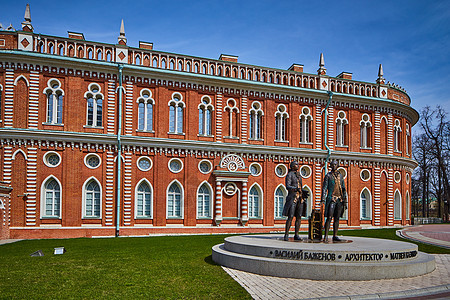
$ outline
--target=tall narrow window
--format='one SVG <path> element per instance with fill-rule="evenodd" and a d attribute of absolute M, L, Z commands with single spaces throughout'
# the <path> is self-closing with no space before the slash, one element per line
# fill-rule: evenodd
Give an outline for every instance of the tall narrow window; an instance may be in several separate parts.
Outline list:
<path fill-rule="evenodd" d="M 152 98 L 152 92 L 148 89 L 143 89 L 140 91 L 140 95 L 137 100 L 138 104 L 138 130 L 147 131 L 153 131 L 153 110 L 155 102 Z"/>
<path fill-rule="evenodd" d="M 410 142 L 409 144 L 410 136 L 410 129 L 409 124 L 406 124 L 406 128 L 405 145 L 405 149 L 406 155 L 409 155 L 410 151 L 409 153 L 409 148 Z"/>
<path fill-rule="evenodd" d="M 261 103 L 257 101 L 252 102 L 252 107 L 249 111 L 250 118 L 249 127 L 249 138 L 252 139 L 257 140 L 262 139 L 262 121 L 264 113 L 261 107 Z"/>
<path fill-rule="evenodd" d="M 212 112 L 214 109 L 213 105 L 211 103 L 211 98 L 208 96 L 204 96 L 201 98 L 201 102 L 198 107 L 199 111 L 199 135 L 208 136 L 212 135 Z"/>
<path fill-rule="evenodd" d="M 228 117 L 229 133 L 228 137 L 237 137 L 238 133 L 238 116 L 239 110 L 237 106 L 236 101 L 236 100 L 231 98 L 227 100 L 227 106 L 225 106 L 224 111 L 228 113 Z"/>
<path fill-rule="evenodd" d="M 278 141 L 286 141 L 286 127 L 287 119 L 289 118 L 289 114 L 287 113 L 286 106 L 283 104 L 279 104 L 277 108 L 277 112 L 275 114 L 275 140 Z"/>
<path fill-rule="evenodd" d="M 300 143 L 311 143 L 311 125 L 310 125 L 313 118 L 310 112 L 310 108 L 308 107 L 303 107 L 302 109 L 302 113 L 299 118 L 300 118 Z"/>
<path fill-rule="evenodd" d="M 47 83 L 47 87 L 44 91 L 44 94 L 46 94 L 47 100 L 47 115 L 46 122 L 50 124 L 62 124 L 62 116 L 63 102 L 64 92 L 61 88 L 61 84 L 59 80 L 55 79 L 50 79 Z"/>
<path fill-rule="evenodd" d="M 167 199 L 167 216 L 170 218 L 178 218 L 182 217 L 182 192 L 180 186 L 175 182 L 170 185 L 170 186 L 168 190 Z"/>
<path fill-rule="evenodd" d="M 402 131 L 401 128 L 400 121 L 397 119 L 396 118 L 394 125 L 394 151 L 399 152 L 401 151 L 400 140 L 400 132 Z"/>
<path fill-rule="evenodd" d="M 360 195 L 360 215 L 362 220 L 366 219 L 366 220 L 371 218 L 371 201 L 370 192 L 366 189 L 368 188 L 364 188 Z"/>
<path fill-rule="evenodd" d="M 87 217 L 100 217 L 100 213 L 101 209 L 100 210 L 101 202 L 101 192 L 100 187 L 96 180 L 92 179 L 86 184 L 84 192 L 84 216 Z"/>
<path fill-rule="evenodd" d="M 152 215 L 152 193 L 151 188 L 148 183 L 144 180 L 139 185 L 136 191 L 136 216 L 139 217 L 151 217 Z"/>
<path fill-rule="evenodd" d="M 197 217 L 200 218 L 210 218 L 211 216 L 211 210 L 210 212 L 211 204 L 211 193 L 206 183 L 205 183 L 203 184 L 202 184 L 198 191 L 197 196 Z"/>
<path fill-rule="evenodd" d="M 348 121 L 346 118 L 346 113 L 343 111 L 339 111 L 336 120 L 336 146 L 346 146 L 346 127 L 348 123 Z"/>
<path fill-rule="evenodd" d="M 394 219 L 396 220 L 400 220 L 401 218 L 401 196 L 399 191 L 398 190 L 395 192 L 394 199 Z"/>
<path fill-rule="evenodd" d="M 286 193 L 281 187 L 278 187 L 275 193 L 275 218 L 281 218 L 283 217 L 282 214 L 284 206 L 285 201 Z"/>
<path fill-rule="evenodd" d="M 44 195 L 45 199 L 44 216 L 47 217 L 60 217 L 61 199 L 61 189 L 59 184 L 54 178 L 50 178 L 46 183 L 44 187 Z"/>
<path fill-rule="evenodd" d="M 183 133 L 183 112 L 185 105 L 183 101 L 182 100 L 182 95 L 179 93 L 173 93 L 172 98 L 169 102 L 169 133 Z"/>
<path fill-rule="evenodd" d="M 258 189 L 254 185 L 250 190 L 249 194 L 249 198 L 248 205 L 249 205 L 248 210 L 249 218 L 259 218 L 260 216 L 260 202 L 261 198 Z"/>
<path fill-rule="evenodd" d="M 368 114 L 363 114 L 360 123 L 360 130 L 361 146 L 359 146 L 363 149 L 366 149 L 371 147 L 371 131 L 372 123 L 370 122 L 370 118 Z"/>
<path fill-rule="evenodd" d="M 101 90 L 99 85 L 93 83 L 89 85 L 88 91 L 87 91 L 84 96 L 87 100 L 87 126 L 100 127 L 102 126 L 103 100 L 103 94 L 100 92 Z"/>

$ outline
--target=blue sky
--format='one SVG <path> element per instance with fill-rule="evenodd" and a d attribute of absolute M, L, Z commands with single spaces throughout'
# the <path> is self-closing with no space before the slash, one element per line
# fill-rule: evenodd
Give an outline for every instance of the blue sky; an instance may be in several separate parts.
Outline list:
<path fill-rule="evenodd" d="M 304 64 L 305 72 L 316 73 L 320 52 L 324 53 L 328 75 L 335 76 L 343 71 L 352 72 L 355 80 L 374 82 L 377 77 L 378 65 L 382 62 L 386 79 L 404 87 L 412 99 L 412 106 L 419 111 L 426 105 L 442 105 L 450 114 L 450 1 L 269 1 L 265 0 L 251 1 L 214 1 L 36 1 L 10 1 L 0 0 L 0 22 L 5 27 L 11 23 L 18 30 L 22 21 L 26 4 L 30 2 L 32 22 L 35 32 L 66 37 L 68 31 L 82 32 L 87 40 L 116 43 L 121 19 L 124 19 L 128 45 L 137 47 L 140 40 L 154 43 L 154 49 L 164 51 L 217 59 L 221 53 L 239 56 L 239 62 L 277 68 L 286 69 L 293 63 Z"/>

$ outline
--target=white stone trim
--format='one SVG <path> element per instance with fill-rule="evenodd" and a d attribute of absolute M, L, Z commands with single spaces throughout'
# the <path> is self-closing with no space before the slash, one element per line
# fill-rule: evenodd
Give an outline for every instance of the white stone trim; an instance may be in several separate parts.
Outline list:
<path fill-rule="evenodd" d="M 135 185 L 134 202 L 134 218 L 137 219 L 144 219 L 148 218 L 149 219 L 153 219 L 154 203 L 154 191 L 152 185 L 149 180 L 145 179 L 147 178 L 143 178 Z M 150 189 L 151 196 L 150 203 L 151 208 L 150 211 L 150 216 L 139 216 L 137 215 L 138 211 L 138 207 L 137 209 L 138 204 L 137 200 L 138 192 L 138 188 L 143 182 L 147 183 Z"/>
<path fill-rule="evenodd" d="M 52 168 L 57 167 L 61 164 L 62 160 L 61 156 L 58 152 L 52 151 L 48 151 L 50 152 L 46 152 L 43 156 L 43 161 L 46 166 Z M 59 157 L 59 161 L 57 165 L 53 165 L 49 164 L 47 160 L 48 156 L 53 155 L 51 154 L 55 154 Z"/>
<path fill-rule="evenodd" d="M 177 158 L 173 158 L 168 161 L 168 169 L 173 173 L 178 173 L 182 171 L 184 167 L 183 161 L 181 159 Z M 181 165 L 181 166 L 180 170 L 176 171 L 172 170 L 170 166 L 170 165 L 172 161 L 178 161 Z"/>

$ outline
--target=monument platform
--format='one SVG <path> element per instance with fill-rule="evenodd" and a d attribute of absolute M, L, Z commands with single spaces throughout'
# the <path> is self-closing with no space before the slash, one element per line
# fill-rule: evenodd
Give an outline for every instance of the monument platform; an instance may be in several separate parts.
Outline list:
<path fill-rule="evenodd" d="M 340 242 L 319 243 L 308 241 L 306 236 L 301 236 L 302 241 L 283 241 L 283 235 L 277 234 L 266 234 L 262 235 L 250 235 L 227 237 L 225 243 L 217 245 L 212 248 L 212 259 L 217 263 L 227 267 L 258 274 L 281 277 L 320 280 L 367 280 L 400 278 L 418 276 L 432 272 L 435 268 L 435 261 L 433 256 L 418 251 L 418 246 L 412 243 L 390 240 L 356 237 L 350 237 Z"/>

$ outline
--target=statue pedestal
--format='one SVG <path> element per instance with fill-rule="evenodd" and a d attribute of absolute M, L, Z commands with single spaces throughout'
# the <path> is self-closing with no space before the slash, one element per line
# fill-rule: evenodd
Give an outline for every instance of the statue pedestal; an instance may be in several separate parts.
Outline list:
<path fill-rule="evenodd" d="M 283 235 L 275 234 L 268 234 L 264 235 L 255 235 L 235 236 L 226 238 L 224 244 L 217 245 L 212 248 L 212 258 L 218 264 L 228 267 L 257 274 L 281 277 L 321 280 L 367 280 L 400 278 L 417 276 L 432 272 L 435 268 L 435 261 L 433 256 L 418 251 L 417 245 L 411 243 L 391 240 L 355 237 L 339 242 L 331 242 L 326 243 L 309 240 L 304 235 L 302 241 L 283 241 Z"/>

